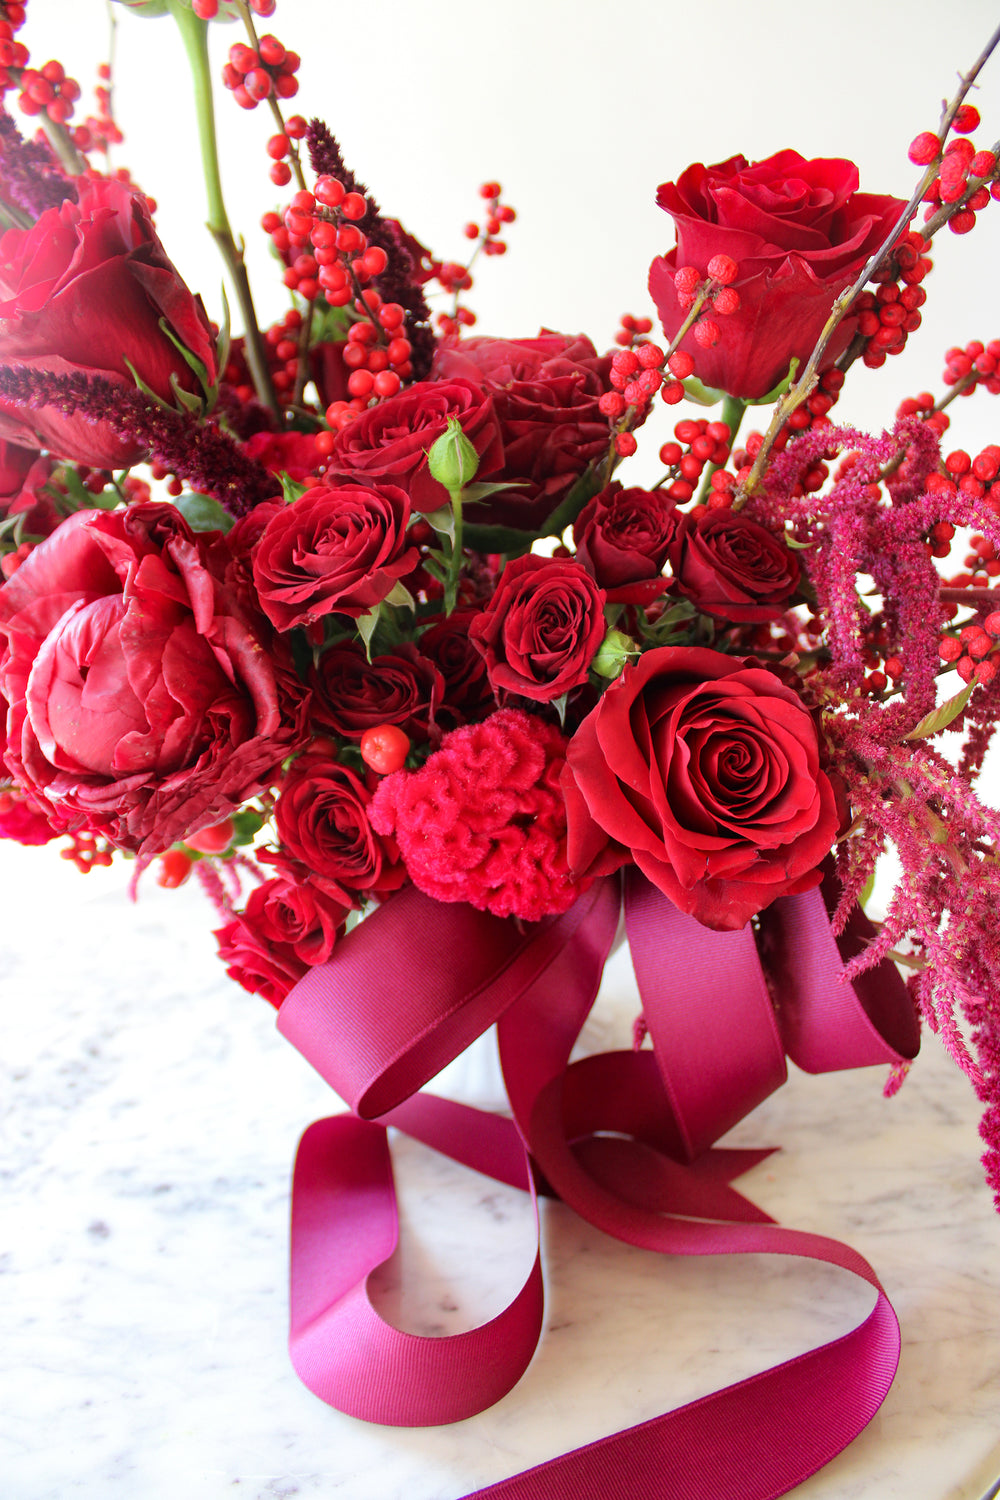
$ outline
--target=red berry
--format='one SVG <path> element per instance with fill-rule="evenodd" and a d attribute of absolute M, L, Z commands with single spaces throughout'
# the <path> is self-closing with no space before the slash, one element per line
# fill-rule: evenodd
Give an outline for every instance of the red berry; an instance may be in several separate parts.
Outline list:
<path fill-rule="evenodd" d="M 718 343 L 721 335 L 718 324 L 710 319 L 703 319 L 694 325 L 692 332 L 696 341 L 704 347 L 711 347 Z"/>
<path fill-rule="evenodd" d="M 739 270 L 738 263 L 729 256 L 724 254 L 717 254 L 710 259 L 707 267 L 708 275 L 725 287 L 729 285 L 737 278 Z"/>
<path fill-rule="evenodd" d="M 677 350 L 670 357 L 668 361 L 668 367 L 671 373 L 679 380 L 685 380 L 693 374 L 695 366 L 694 359 L 687 351 Z"/>
<path fill-rule="evenodd" d="M 614 439 L 614 446 L 618 455 L 622 457 L 628 457 L 635 453 L 637 448 L 637 442 L 633 434 L 629 432 L 617 433 Z"/>
<path fill-rule="evenodd" d="M 341 213 L 349 220 L 358 220 L 364 217 L 367 210 L 367 203 L 365 198 L 361 193 L 351 192 L 345 195 L 340 204 Z"/>
<path fill-rule="evenodd" d="M 384 724 L 366 730 L 360 740 L 360 751 L 363 762 L 379 775 L 386 775 L 400 770 L 403 766 L 410 748 L 410 739 L 398 725 Z"/>
<path fill-rule="evenodd" d="M 915 164 L 926 165 L 935 160 L 940 150 L 940 141 L 937 135 L 929 131 L 924 131 L 917 135 L 911 143 L 908 152 L 909 160 Z"/>
<path fill-rule="evenodd" d="M 184 841 L 187 846 L 203 854 L 215 855 L 223 852 L 231 845 L 235 830 L 232 819 L 227 817 L 217 824 L 203 829 L 187 837 Z"/>
<path fill-rule="evenodd" d="M 163 853 L 159 858 L 159 866 L 156 879 L 160 886 L 169 889 L 179 888 L 188 878 L 194 863 L 183 850 L 172 848 Z"/>
<path fill-rule="evenodd" d="M 980 113 L 975 106 L 968 104 L 963 104 L 958 110 L 954 118 L 952 128 L 961 135 L 969 135 L 978 128 L 981 122 Z"/>

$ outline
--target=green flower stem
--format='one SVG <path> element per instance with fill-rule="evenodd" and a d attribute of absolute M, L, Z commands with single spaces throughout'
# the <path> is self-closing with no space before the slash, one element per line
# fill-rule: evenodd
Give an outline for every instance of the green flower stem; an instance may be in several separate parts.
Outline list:
<path fill-rule="evenodd" d="M 245 327 L 245 352 L 258 399 L 276 416 L 280 416 L 280 409 L 270 377 L 263 341 L 256 316 L 242 249 L 235 240 L 224 203 L 216 137 L 207 38 L 207 27 L 182 0 L 165 0 L 182 36 L 191 72 L 204 178 L 208 203 L 208 228 L 219 249 L 235 289 Z"/>
<path fill-rule="evenodd" d="M 735 440 L 748 404 L 740 399 L 727 394 L 723 401 L 721 419 L 729 427 L 730 435 L 729 443 L 731 451 L 735 446 Z M 722 465 L 711 464 L 706 467 L 697 500 L 698 504 L 704 503 L 711 491 L 711 477 Z"/>
<path fill-rule="evenodd" d="M 449 490 L 454 524 L 454 531 L 452 539 L 452 547 L 445 590 L 446 613 L 450 614 L 455 606 L 463 553 L 463 489 Z"/>

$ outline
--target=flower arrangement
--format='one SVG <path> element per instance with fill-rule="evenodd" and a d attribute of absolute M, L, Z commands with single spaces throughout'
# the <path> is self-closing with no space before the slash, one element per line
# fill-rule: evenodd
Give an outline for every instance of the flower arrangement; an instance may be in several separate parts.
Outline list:
<path fill-rule="evenodd" d="M 512 1142 L 530 1148 L 533 1181 L 628 1238 L 606 1197 L 620 1170 L 608 1130 L 656 1144 L 678 1170 L 671 1211 L 699 1220 L 760 1219 L 744 1198 L 696 1179 L 702 1152 L 781 1080 L 785 1051 L 811 1070 L 887 1060 L 893 1092 L 916 1052 L 918 1019 L 938 1033 L 984 1102 L 985 1173 L 1000 1202 L 1000 982 L 994 924 L 1000 818 L 976 789 L 1000 714 L 1000 447 L 951 448 L 949 407 L 956 397 L 1000 392 L 1000 339 L 948 350 L 943 393 L 907 396 L 876 435 L 838 422 L 836 408 L 852 367 L 882 368 L 919 328 L 936 236 L 967 233 L 1000 193 L 999 151 L 979 147 L 971 91 L 998 38 L 973 63 L 936 123 L 913 140 L 910 201 L 863 192 L 853 163 L 781 152 L 692 167 L 657 190 L 677 240 L 648 270 L 655 317 L 626 315 L 608 353 L 579 333 L 497 338 L 470 333 L 474 263 L 503 254 L 514 213 L 497 182 L 485 182 L 466 257 L 443 261 L 380 208 L 323 120 L 293 113 L 299 57 L 263 27 L 275 0 L 118 0 L 143 17 L 180 28 L 195 79 L 212 232 L 226 263 L 242 329 L 212 321 L 159 242 L 151 200 L 105 157 L 120 140 L 106 77 L 94 116 L 77 120 L 78 87 L 56 61 L 37 68 L 19 35 L 27 7 L 0 0 L 0 83 L 39 134 L 0 112 L 0 693 L 4 706 L 0 835 L 31 845 L 59 839 L 82 871 L 126 857 L 168 886 L 197 878 L 217 912 L 219 954 L 235 981 L 279 1008 L 279 1026 L 353 1105 L 335 1141 L 364 1155 L 369 1119 L 398 1124 L 513 1181 Z M 470 1389 L 393 1390 L 367 1405 L 354 1370 L 330 1372 L 330 1347 L 379 1341 L 308 1271 L 316 1224 L 303 1209 L 293 1263 L 292 1356 L 307 1385 L 344 1410 L 386 1421 L 455 1420 L 502 1394 L 525 1366 L 533 1317 L 505 1330 L 491 1374 Z M 268 175 L 281 204 L 262 218 L 291 304 L 280 321 L 261 327 L 241 247 L 229 228 L 214 149 L 207 30 L 241 22 L 221 80 L 240 108 L 272 111 Z M 643 1003 L 634 1056 L 571 1083 L 565 1065 L 614 937 L 622 901 Z M 496 1019 L 515 1129 L 469 1144 L 419 1088 Z M 681 406 L 654 483 L 632 483 L 628 466 L 665 407 Z M 326 1129 L 303 1140 L 296 1201 L 314 1204 L 335 1140 Z M 892 849 L 902 869 L 881 922 L 863 916 L 877 862 Z M 713 970 L 691 1003 L 665 999 L 670 969 Z M 415 969 L 413 1003 L 388 1016 L 382 974 Z M 720 1025 L 745 1041 L 720 1063 Z M 387 1356 L 393 1380 L 411 1357 L 403 1342 Z M 545 1001 L 538 984 L 555 974 L 566 995 Z M 434 926 L 434 953 L 413 941 Z"/>

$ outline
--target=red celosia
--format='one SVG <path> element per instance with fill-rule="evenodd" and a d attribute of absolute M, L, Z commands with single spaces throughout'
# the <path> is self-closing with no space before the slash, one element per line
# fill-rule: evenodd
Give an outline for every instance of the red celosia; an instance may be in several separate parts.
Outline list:
<path fill-rule="evenodd" d="M 439 901 L 463 901 L 499 916 L 537 920 L 566 910 L 591 882 L 571 875 L 566 860 L 566 809 L 558 782 L 568 742 L 556 727 L 518 710 L 502 709 L 481 723 L 454 729 L 419 771 L 393 773 L 382 782 L 368 812 L 375 830 L 396 837 L 411 879 L 419 889 Z"/>

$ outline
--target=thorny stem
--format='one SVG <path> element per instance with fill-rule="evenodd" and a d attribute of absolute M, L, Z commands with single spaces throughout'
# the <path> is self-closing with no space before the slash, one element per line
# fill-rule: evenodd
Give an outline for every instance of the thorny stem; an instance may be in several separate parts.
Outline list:
<path fill-rule="evenodd" d="M 280 417 L 280 409 L 270 376 L 262 337 L 257 320 L 242 250 L 235 240 L 228 218 L 223 197 L 216 138 L 207 42 L 207 25 L 179 0 L 165 0 L 181 33 L 191 70 L 204 178 L 208 203 L 208 229 L 217 245 L 235 288 L 244 323 L 245 352 L 258 398 L 276 417 Z"/>
<path fill-rule="evenodd" d="M 833 334 L 855 298 L 887 258 L 912 219 L 927 190 L 937 175 L 938 165 L 936 159 L 926 169 L 890 233 L 865 264 L 854 283 L 837 297 L 826 323 L 801 375 L 777 403 L 761 448 L 755 458 L 749 475 L 734 500 L 733 509 L 739 510 L 759 486 L 774 441 L 788 418 L 811 394 L 818 381 L 818 366 Z M 960 86 L 942 116 L 938 131 L 939 138 L 943 141 L 965 97 L 985 63 L 1000 42 L 999 25 L 968 73 L 960 76 Z"/>

